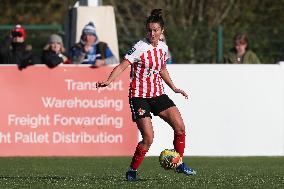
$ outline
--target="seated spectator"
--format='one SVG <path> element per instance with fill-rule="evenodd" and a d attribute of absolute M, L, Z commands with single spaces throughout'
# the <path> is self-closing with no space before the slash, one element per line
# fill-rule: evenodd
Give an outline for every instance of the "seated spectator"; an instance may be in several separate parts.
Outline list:
<path fill-rule="evenodd" d="M 224 63 L 243 64 L 248 64 L 253 63 L 251 64 L 256 64 L 260 63 L 260 61 L 256 54 L 253 51 L 249 50 L 248 38 L 246 34 L 240 33 L 241 34 L 236 34 L 234 38 L 234 46 L 227 55 L 225 55 L 224 59 Z"/>
<path fill-rule="evenodd" d="M 39 62 L 37 58 L 35 56 L 32 51 L 32 47 L 31 45 L 27 45 L 25 41 L 26 39 L 26 31 L 24 27 L 20 25 L 15 25 L 15 26 L 11 31 L 10 36 L 7 36 L 4 40 L 0 45 L 0 63 L 3 64 L 17 64 L 20 70 L 26 68 L 27 66 L 35 64 Z"/>
<path fill-rule="evenodd" d="M 167 60 L 166 64 L 173 64 L 173 61 L 172 56 L 170 51 L 168 49 L 169 56 L 168 54 L 169 58 Z M 164 34 L 161 34 L 160 39 L 160 41 L 165 42 L 163 43 L 167 44 L 166 39 Z"/>
<path fill-rule="evenodd" d="M 70 55 L 72 63 L 75 64 L 90 64 L 95 67 L 99 67 L 104 65 L 118 63 L 118 62 L 108 46 L 107 43 L 99 41 L 94 24 L 90 22 L 83 28 L 81 37 L 80 42 L 75 44 L 71 49 Z"/>
<path fill-rule="evenodd" d="M 55 34 L 53 34 L 49 36 L 49 37 L 47 45 L 44 48 L 42 54 L 42 63 L 47 65 L 49 68 L 53 68 L 60 64 L 69 64 L 71 63 L 66 54 L 64 54 L 65 52 L 65 48 L 64 48 L 62 39 L 59 35 Z"/>

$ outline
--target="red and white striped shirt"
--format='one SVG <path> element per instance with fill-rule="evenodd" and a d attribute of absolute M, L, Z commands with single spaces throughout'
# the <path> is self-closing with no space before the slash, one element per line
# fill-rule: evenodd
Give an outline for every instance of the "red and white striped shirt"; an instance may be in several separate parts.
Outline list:
<path fill-rule="evenodd" d="M 162 79 L 159 73 L 162 67 L 166 66 L 166 61 L 169 57 L 168 56 L 168 46 L 164 42 L 160 41 L 156 47 L 152 46 L 147 40 L 148 39 L 143 39 L 136 43 L 128 52 L 125 56 L 125 59 L 131 63 L 130 88 L 129 93 L 129 97 L 138 97 L 149 98 L 159 96 L 164 94 L 164 89 Z"/>

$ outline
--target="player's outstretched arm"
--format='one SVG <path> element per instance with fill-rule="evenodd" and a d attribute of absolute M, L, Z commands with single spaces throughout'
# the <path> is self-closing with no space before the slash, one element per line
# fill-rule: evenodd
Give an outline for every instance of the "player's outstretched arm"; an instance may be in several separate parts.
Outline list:
<path fill-rule="evenodd" d="M 128 60 L 123 60 L 121 63 L 114 68 L 106 81 L 101 81 L 97 82 L 96 86 L 97 88 L 100 87 L 104 87 L 108 86 L 111 82 L 123 72 L 130 64 Z"/>
<path fill-rule="evenodd" d="M 160 74 L 162 78 L 165 82 L 175 93 L 179 93 L 183 95 L 187 100 L 188 98 L 188 96 L 186 92 L 180 89 L 176 88 L 170 77 L 170 76 L 165 66 L 161 69 Z"/>

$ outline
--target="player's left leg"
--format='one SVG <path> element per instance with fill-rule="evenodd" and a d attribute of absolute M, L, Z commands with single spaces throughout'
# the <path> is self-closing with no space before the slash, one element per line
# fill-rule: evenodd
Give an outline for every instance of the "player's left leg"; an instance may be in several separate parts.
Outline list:
<path fill-rule="evenodd" d="M 173 106 L 159 113 L 158 116 L 160 117 L 170 125 L 174 131 L 174 140 L 173 142 L 175 150 L 179 153 L 181 157 L 183 157 L 185 145 L 185 125 L 181 116 L 181 115 L 176 106 Z"/>
<path fill-rule="evenodd" d="M 152 111 L 155 116 L 158 116 L 168 123 L 173 129 L 174 131 L 174 147 L 177 152 L 182 156 L 183 156 L 185 145 L 185 126 L 180 113 L 178 109 L 172 100 L 165 94 L 162 95 L 154 98 L 149 102 L 151 106 Z"/>
<path fill-rule="evenodd" d="M 173 142 L 175 150 L 179 153 L 181 157 L 183 157 L 185 145 L 185 126 L 183 120 L 179 111 L 177 107 L 175 106 L 173 106 L 159 113 L 158 115 L 171 126 L 174 131 L 174 140 Z M 182 163 L 176 168 L 176 172 L 179 173 L 183 173 L 187 175 L 195 175 L 196 173 L 197 172 L 190 168 L 184 163 Z"/>

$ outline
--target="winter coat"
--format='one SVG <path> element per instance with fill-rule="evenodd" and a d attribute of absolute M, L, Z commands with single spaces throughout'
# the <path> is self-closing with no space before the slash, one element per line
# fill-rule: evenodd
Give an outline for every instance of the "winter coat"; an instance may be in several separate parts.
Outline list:
<path fill-rule="evenodd" d="M 68 57 L 64 54 L 57 54 L 53 51 L 49 50 L 43 50 L 42 55 L 42 63 L 47 65 L 49 68 L 53 68 L 62 63 L 67 64 L 71 63 L 70 62 L 68 58 L 68 60 L 64 62 L 63 56 Z"/>
<path fill-rule="evenodd" d="M 233 48 L 224 58 L 224 63 L 231 63 L 235 64 L 239 63 L 244 64 L 257 64 L 261 63 L 259 59 L 255 53 L 250 50 L 247 50 L 245 54 L 244 54 L 242 59 L 239 61 L 237 60 L 237 56 L 235 51 Z"/>
<path fill-rule="evenodd" d="M 0 44 L 0 64 L 17 64 L 19 69 L 22 69 L 27 67 L 27 66 L 39 63 L 38 59 L 36 58 L 31 50 L 31 46 L 26 44 L 25 42 L 21 43 L 13 43 L 11 38 L 10 37 L 6 37 L 2 44 Z"/>
<path fill-rule="evenodd" d="M 106 63 L 109 64 L 117 63 L 117 61 L 114 56 L 107 44 L 104 42 L 99 42 L 92 45 L 92 49 L 88 52 L 84 52 L 84 46 L 82 43 L 78 43 L 71 47 L 70 56 L 73 64 L 92 64 L 94 65 L 97 59 L 101 59 L 106 60 Z"/>

